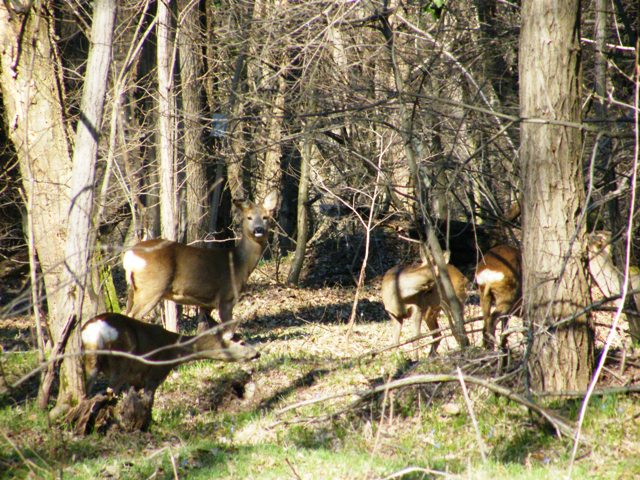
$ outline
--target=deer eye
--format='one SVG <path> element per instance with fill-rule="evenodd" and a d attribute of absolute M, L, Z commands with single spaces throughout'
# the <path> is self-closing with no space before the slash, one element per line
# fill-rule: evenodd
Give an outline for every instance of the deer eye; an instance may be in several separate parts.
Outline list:
<path fill-rule="evenodd" d="M 253 216 L 249 215 L 248 217 L 247 215 L 247 219 L 250 221 L 254 220 L 253 219 Z"/>

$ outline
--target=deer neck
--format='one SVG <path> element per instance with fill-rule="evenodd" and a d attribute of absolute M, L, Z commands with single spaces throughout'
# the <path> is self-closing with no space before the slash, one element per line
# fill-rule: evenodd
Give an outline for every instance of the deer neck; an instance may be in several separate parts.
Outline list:
<path fill-rule="evenodd" d="M 177 334 L 173 332 L 165 332 L 168 334 L 172 334 L 167 339 L 166 346 L 160 348 L 157 352 L 150 355 L 149 359 L 162 360 L 176 360 L 175 364 L 172 368 L 195 358 L 191 356 L 199 352 L 198 343 L 198 337 Z"/>
<path fill-rule="evenodd" d="M 196 336 L 174 334 L 174 341 L 171 343 L 172 347 L 167 349 L 167 353 L 161 353 L 151 356 L 151 359 L 162 360 L 170 359 L 176 362 L 169 367 L 171 369 L 181 364 L 196 360 L 208 359 L 227 360 L 228 356 L 225 351 L 228 346 L 223 339 L 221 334 L 210 333 L 207 333 Z"/>
<path fill-rule="evenodd" d="M 262 255 L 264 248 L 265 242 L 259 242 L 245 234 L 242 237 L 234 250 L 233 259 L 234 271 L 236 278 L 241 279 L 243 284 L 244 283 L 256 266 Z"/>

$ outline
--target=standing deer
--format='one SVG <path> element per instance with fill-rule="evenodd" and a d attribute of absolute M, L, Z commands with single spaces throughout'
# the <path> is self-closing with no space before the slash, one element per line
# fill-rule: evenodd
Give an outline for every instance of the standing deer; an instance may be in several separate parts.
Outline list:
<path fill-rule="evenodd" d="M 438 329 L 438 316 L 442 308 L 449 308 L 449 304 L 446 298 L 441 298 L 437 283 L 438 271 L 436 266 L 424 257 L 422 263 L 418 265 L 402 266 L 398 265 L 387 271 L 383 277 L 381 290 L 381 294 L 384 306 L 393 321 L 393 341 L 395 345 L 399 343 L 402 326 L 405 319 L 410 318 L 413 323 L 416 337 L 420 335 L 422 321 L 425 317 L 428 328 L 433 331 Z M 466 298 L 467 279 L 455 266 L 448 264 L 447 270 L 458 300 L 464 305 Z M 435 355 L 440 342 L 441 332 L 433 333 L 433 341 L 430 352 L 430 357 Z"/>
<path fill-rule="evenodd" d="M 209 359 L 232 362 L 257 358 L 259 354 L 253 347 L 229 340 L 224 339 L 220 332 L 207 333 L 194 337 L 182 335 L 166 330 L 158 325 L 145 323 L 126 316 L 114 313 L 103 313 L 84 323 L 81 330 L 82 349 L 84 354 L 84 369 L 88 393 L 100 373 L 106 377 L 108 386 L 116 393 L 129 391 L 124 401 L 123 416 L 131 429 L 148 429 L 156 389 L 165 379 L 172 369 L 178 365 L 192 360 Z"/>
<path fill-rule="evenodd" d="M 512 314 L 519 307 L 521 296 L 521 254 L 519 250 L 508 245 L 498 245 L 485 253 L 476 268 L 476 280 L 479 290 L 480 303 L 484 320 L 483 337 L 483 343 L 486 348 L 493 349 L 495 345 L 495 332 L 498 319 L 502 319 L 502 328 L 505 329 L 508 316 Z M 506 348 L 506 336 L 501 343 L 502 349 Z M 490 312 L 492 305 L 495 305 L 494 311 Z"/>
<path fill-rule="evenodd" d="M 142 318 L 163 299 L 170 300 L 182 305 L 194 305 L 209 310 L 218 309 L 220 320 L 231 335 L 237 327 L 233 322 L 232 310 L 266 246 L 273 215 L 278 202 L 277 192 L 271 192 L 260 206 L 250 201 L 233 201 L 242 214 L 242 235 L 238 243 L 233 247 L 211 249 L 194 247 L 162 239 L 142 241 L 127 251 L 122 258 L 129 290 L 126 313 L 134 318 Z"/>

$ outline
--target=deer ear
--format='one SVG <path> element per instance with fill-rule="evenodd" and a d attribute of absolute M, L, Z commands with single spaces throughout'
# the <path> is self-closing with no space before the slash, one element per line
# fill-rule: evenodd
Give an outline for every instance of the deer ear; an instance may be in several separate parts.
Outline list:
<path fill-rule="evenodd" d="M 277 192 L 274 190 L 269 193 L 266 197 L 263 202 L 263 207 L 272 214 L 275 210 L 277 206 L 279 197 Z"/>
<path fill-rule="evenodd" d="M 234 199 L 233 202 L 234 206 L 240 210 L 245 210 L 243 209 L 249 208 L 251 202 L 245 199 Z"/>

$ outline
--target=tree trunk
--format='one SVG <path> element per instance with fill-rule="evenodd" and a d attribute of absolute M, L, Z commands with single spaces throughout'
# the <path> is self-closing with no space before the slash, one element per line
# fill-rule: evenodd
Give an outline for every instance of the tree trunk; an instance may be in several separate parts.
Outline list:
<path fill-rule="evenodd" d="M 517 101 L 517 80 L 512 73 L 498 47 L 500 40 L 496 27 L 497 15 L 497 0 L 474 0 L 478 15 L 479 29 L 479 35 L 482 46 L 480 50 L 482 58 L 482 70 L 481 79 L 490 82 L 493 92 L 502 106 L 501 111 L 513 110 Z"/>
<path fill-rule="evenodd" d="M 65 127 L 64 110 L 60 102 L 64 95 L 59 89 L 61 67 L 57 50 L 49 36 L 51 19 L 46 16 L 46 10 L 34 8 L 27 17 L 12 17 L 4 6 L 0 6 L 0 47 L 1 55 L 0 81 L 9 128 L 9 133 L 19 157 L 23 184 L 29 202 L 33 207 L 31 212 L 34 240 L 45 282 L 52 340 L 56 345 L 60 342 L 71 312 L 81 317 L 82 290 L 87 282 L 87 268 L 91 249 L 90 226 L 97 137 L 100 126 L 101 102 L 83 100 L 75 154 L 73 195 L 69 187 L 72 176 L 72 165 Z M 115 7 L 113 2 L 97 2 L 92 43 L 99 46 L 92 50 L 88 70 L 109 68 L 103 47 L 110 49 L 110 9 Z M 77 356 L 63 360 L 60 375 L 59 407 L 77 401 L 83 394 L 83 377 Z M 95 95 L 103 99 L 107 74 L 101 69 L 91 77 L 87 77 L 85 98 Z M 42 404 L 48 399 L 45 391 L 41 393 Z"/>
<path fill-rule="evenodd" d="M 161 229 L 163 237 L 169 240 L 177 240 L 177 203 L 178 193 L 176 177 L 175 133 L 175 108 L 173 92 L 173 43 L 170 30 L 171 26 L 171 20 L 170 1 L 162 1 L 157 4 L 158 23 L 157 28 L 157 60 L 158 82 L 158 130 L 157 157 L 159 158 Z M 177 310 L 174 303 L 164 302 L 164 315 L 165 328 L 171 331 L 177 331 Z"/>
<path fill-rule="evenodd" d="M 238 39 L 239 51 L 235 60 L 234 69 L 229 91 L 226 111 L 228 115 L 229 127 L 226 137 L 230 154 L 225 159 L 228 185 L 232 198 L 236 199 L 247 198 L 247 191 L 245 187 L 244 176 L 245 152 L 246 147 L 245 142 L 244 120 L 240 118 L 244 108 L 242 94 L 245 82 L 247 63 L 247 47 L 245 42 L 251 35 L 251 22 L 254 8 L 253 2 L 239 3 L 237 8 L 237 16 L 234 20 L 234 26 L 242 37 Z"/>
<path fill-rule="evenodd" d="M 589 313 L 581 313 L 590 303 L 586 250 L 586 225 L 582 218 L 585 199 L 581 161 L 582 140 L 580 126 L 580 87 L 579 0 L 560 2 L 553 0 L 525 0 L 523 4 L 520 50 L 520 90 L 522 126 L 521 160 L 524 189 L 523 216 L 523 263 L 525 267 L 523 278 L 524 314 L 534 333 L 527 361 L 531 388 L 535 391 L 556 392 L 566 390 L 585 390 L 593 372 L 594 355 L 594 336 Z"/>
<path fill-rule="evenodd" d="M 313 137 L 308 130 L 303 140 L 303 144 L 301 149 L 300 172 L 300 178 L 298 184 L 297 215 L 297 225 L 296 248 L 294 257 L 288 277 L 288 283 L 297 286 L 302 268 L 307 246 L 309 218 L 309 208 L 308 204 L 310 171 L 312 153 L 314 146 L 313 141 Z"/>
<path fill-rule="evenodd" d="M 64 286 L 64 254 L 67 235 L 67 216 L 70 200 L 71 163 L 68 138 L 66 134 L 63 108 L 59 101 L 63 96 L 58 79 L 60 66 L 55 43 L 50 40 L 48 24 L 51 20 L 45 8 L 33 8 L 28 17 L 14 16 L 3 3 L 0 7 L 0 52 L 1 58 L 0 77 L 6 126 L 19 158 L 23 186 L 31 209 L 34 242 L 44 279 L 49 317 L 49 325 L 53 343 L 59 342 L 64 325 L 62 321 L 67 292 Z M 63 379 L 78 373 L 64 363 L 61 372 Z M 67 390 L 67 381 L 61 384 L 61 394 Z"/>
<path fill-rule="evenodd" d="M 71 195 L 65 256 L 67 272 L 67 299 L 61 317 L 57 318 L 56 322 L 65 322 L 74 315 L 79 319 L 92 317 L 104 309 L 104 303 L 94 291 L 95 275 L 91 275 L 91 261 L 95 244 L 95 234 L 96 230 L 93 220 L 94 192 L 99 135 L 101 129 L 111 56 L 111 50 L 116 12 L 116 0 L 97 0 L 94 5 L 90 45 L 73 156 Z M 81 358 L 77 356 L 64 359 L 69 366 L 68 374 L 62 382 L 68 386 L 68 391 L 62 392 L 58 399 L 58 407 L 62 408 L 85 395 Z M 79 329 L 75 329 L 70 338 L 68 351 L 80 352 Z"/>
<path fill-rule="evenodd" d="M 182 105 L 184 110 L 183 119 L 184 136 L 183 137 L 186 178 L 186 239 L 188 243 L 203 239 L 207 233 L 208 227 L 207 211 L 208 207 L 208 184 L 204 161 L 203 128 L 201 119 L 203 108 L 203 90 L 200 78 L 202 70 L 202 58 L 195 46 L 202 45 L 199 20 L 200 11 L 198 2 L 179 0 L 178 4 L 180 25 L 179 24 L 177 41 L 179 49 L 181 90 Z"/>
<path fill-rule="evenodd" d="M 50 319 L 60 318 L 66 292 L 63 291 L 64 249 L 67 234 L 66 227 L 70 196 L 71 162 L 68 139 L 66 135 L 63 108 L 59 101 L 64 95 L 59 89 L 57 63 L 50 61 L 59 57 L 49 36 L 47 10 L 34 8 L 22 26 L 23 17 L 11 15 L 3 3 L 0 7 L 0 46 L 1 62 L 0 74 L 5 120 L 9 136 L 14 145 L 19 159 L 23 186 L 28 199 L 32 200 L 33 208 L 34 240 L 44 278 Z M 56 342 L 59 328 L 55 323 L 50 326 Z"/>

